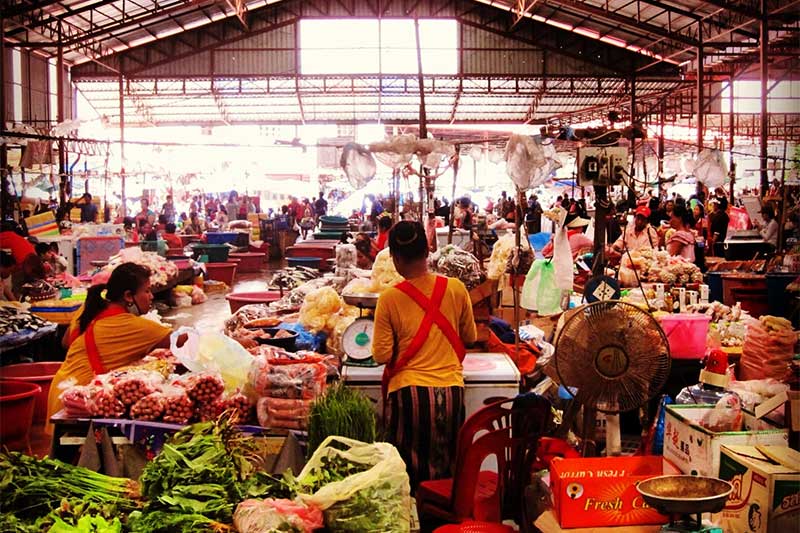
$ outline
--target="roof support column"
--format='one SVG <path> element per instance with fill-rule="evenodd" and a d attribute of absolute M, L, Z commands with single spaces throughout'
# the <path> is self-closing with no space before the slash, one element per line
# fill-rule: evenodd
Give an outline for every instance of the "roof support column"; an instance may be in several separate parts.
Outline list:
<path fill-rule="evenodd" d="M 704 85 L 704 71 L 703 30 L 702 21 L 698 21 L 698 38 L 699 44 L 697 48 L 697 85 L 696 89 L 697 95 L 697 150 L 698 154 L 703 149 L 704 133 L 704 114 L 705 110 Z"/>
<path fill-rule="evenodd" d="M 65 81 L 64 77 L 63 38 L 62 24 L 59 21 L 58 30 L 58 36 L 59 45 L 57 49 L 57 65 L 56 88 L 57 112 L 56 120 L 57 124 L 61 124 L 65 120 L 64 113 L 65 102 L 64 99 L 64 87 Z M 65 142 L 63 137 L 59 137 L 58 144 L 59 173 L 60 183 L 59 189 L 60 201 L 60 205 L 63 206 L 67 204 L 67 195 L 71 196 L 72 192 L 67 173 L 67 158 Z"/>
<path fill-rule="evenodd" d="M 735 133 L 734 96 L 734 72 L 731 72 L 729 80 L 729 195 L 732 203 L 734 196 L 734 191 L 736 171 L 733 151 L 734 152 Z"/>
<path fill-rule="evenodd" d="M 661 198 L 663 181 L 664 167 L 665 143 L 664 130 L 666 118 L 666 98 L 663 98 L 660 105 L 659 122 L 659 136 L 657 146 L 658 168 L 658 198 Z"/>
<path fill-rule="evenodd" d="M 121 71 L 118 78 L 119 86 L 119 108 L 120 118 L 119 122 L 120 128 L 120 170 L 121 192 L 121 215 L 123 218 L 127 215 L 126 194 L 125 159 L 125 146 L 124 142 L 125 122 L 124 97 L 124 78 Z"/>
<path fill-rule="evenodd" d="M 769 126 L 768 103 L 768 80 L 769 76 L 768 61 L 769 40 L 768 25 L 768 11 L 767 0 L 761 0 L 760 42 L 759 44 L 761 89 L 760 100 L 760 177 L 761 197 L 765 195 L 768 189 L 767 154 L 768 156 L 768 132 Z"/>
<path fill-rule="evenodd" d="M 9 180 L 7 158 L 7 148 L 6 143 L 1 143 L 0 148 L 0 211 L 2 211 L 2 218 L 10 217 L 13 210 L 13 203 L 11 198 Z M 4 39 L 4 18 L 0 10 L 0 129 L 6 130 L 6 118 L 5 71 L 5 59 L 6 49 Z"/>
<path fill-rule="evenodd" d="M 635 73 L 631 76 L 630 83 L 630 118 L 632 135 L 631 133 L 631 156 L 629 197 L 635 195 L 635 182 L 634 180 L 636 172 L 636 137 L 634 133 L 636 120 L 636 91 L 635 87 L 636 79 Z"/>

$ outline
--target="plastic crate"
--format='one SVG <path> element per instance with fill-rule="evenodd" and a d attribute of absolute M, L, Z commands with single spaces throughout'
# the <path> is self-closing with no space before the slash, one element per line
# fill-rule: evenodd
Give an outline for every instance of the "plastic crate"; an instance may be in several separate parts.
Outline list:
<path fill-rule="evenodd" d="M 206 235 L 206 239 L 208 244 L 224 244 L 229 243 L 234 244 L 238 238 L 239 232 L 208 232 Z"/>
<path fill-rule="evenodd" d="M 226 262 L 230 251 L 230 247 L 224 244 L 195 244 L 192 248 L 194 259 L 200 259 L 204 256 L 206 256 L 208 262 Z"/>

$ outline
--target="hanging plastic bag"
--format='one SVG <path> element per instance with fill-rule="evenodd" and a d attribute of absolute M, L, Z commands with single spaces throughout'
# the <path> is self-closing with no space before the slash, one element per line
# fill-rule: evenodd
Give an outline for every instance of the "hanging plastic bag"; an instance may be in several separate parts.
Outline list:
<path fill-rule="evenodd" d="M 561 228 L 556 231 L 554 239 L 554 252 L 552 262 L 554 269 L 556 286 L 562 290 L 573 290 L 574 263 L 566 228 Z"/>
<path fill-rule="evenodd" d="M 536 171 L 541 168 L 547 166 L 547 160 L 543 149 L 530 135 L 515 134 L 510 137 L 506 147 L 505 157 L 507 163 L 506 172 L 520 190 L 525 191 L 544 182 L 547 176 L 542 177 L 541 173 L 537 174 Z"/>
<path fill-rule="evenodd" d="M 538 306 L 538 285 L 541 272 L 541 268 L 545 261 L 541 260 L 536 260 L 531 266 L 526 276 L 522 289 L 520 303 L 522 308 L 529 310 L 536 310 Z"/>
<path fill-rule="evenodd" d="M 194 372 L 211 372 L 220 375 L 224 381 L 226 390 L 230 391 L 242 388 L 247 381 L 247 377 L 253 358 L 238 342 L 220 333 L 214 332 L 199 333 L 195 328 L 181 327 L 170 336 L 170 350 L 187 369 Z M 187 339 L 182 347 L 177 346 L 177 338 L 185 332 Z"/>
<path fill-rule="evenodd" d="M 535 311 L 542 316 L 561 312 L 560 304 L 561 300 L 561 289 L 556 285 L 555 270 L 551 260 L 539 259 L 532 264 L 522 287 L 521 306 L 526 309 Z"/>
<path fill-rule="evenodd" d="M 362 470 L 339 481 L 328 483 L 312 494 L 297 494 L 302 501 L 315 505 L 323 510 L 326 525 L 330 531 L 381 531 L 408 532 L 410 528 L 410 486 L 405 464 L 396 448 L 390 444 L 383 442 L 369 444 L 352 439 L 336 436 L 331 436 L 323 441 L 297 478 L 301 484 L 307 484 L 326 470 L 326 464 L 332 459 L 354 465 L 356 470 Z"/>
<path fill-rule="evenodd" d="M 694 160 L 693 173 L 698 181 L 711 189 L 723 186 L 728 180 L 728 171 L 726 162 L 721 152 L 715 149 L 703 149 Z"/>
<path fill-rule="evenodd" d="M 371 153 L 362 145 L 355 143 L 347 143 L 343 148 L 340 160 L 340 164 L 351 185 L 357 189 L 363 188 L 375 175 L 377 170 L 376 163 Z"/>

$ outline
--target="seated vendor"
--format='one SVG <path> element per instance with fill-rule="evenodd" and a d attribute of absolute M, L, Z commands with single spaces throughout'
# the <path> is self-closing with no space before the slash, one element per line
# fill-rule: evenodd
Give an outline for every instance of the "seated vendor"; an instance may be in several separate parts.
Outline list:
<path fill-rule="evenodd" d="M 621 253 L 627 251 L 631 252 L 642 249 L 657 249 L 659 242 L 658 232 L 650 225 L 651 210 L 645 206 L 640 206 L 635 211 L 633 224 L 628 224 L 620 236 L 611 247 L 614 252 Z"/>
<path fill-rule="evenodd" d="M 7 301 L 15 301 L 16 298 L 11 288 L 11 275 L 15 269 L 16 264 L 10 252 L 0 251 L 0 283 L 2 283 L 2 289 L 0 292 L 0 300 Z"/>
<path fill-rule="evenodd" d="M 568 239 L 572 255 L 574 260 L 581 255 L 592 251 L 594 246 L 593 241 L 584 233 L 591 221 L 588 219 L 579 217 L 576 215 L 568 215 L 565 221 Z M 543 257 L 552 257 L 554 252 L 554 236 L 542 250 Z"/>
<path fill-rule="evenodd" d="M 183 226 L 182 233 L 188 235 L 198 235 L 202 234 L 205 230 L 205 222 L 198 216 L 197 212 L 193 211 L 190 213 L 188 222 Z"/>
<path fill-rule="evenodd" d="M 168 247 L 173 248 L 182 248 L 183 246 L 182 242 L 180 238 L 176 233 L 176 227 L 175 223 L 166 223 L 165 230 L 162 234 L 162 239 L 167 242 Z"/>
<path fill-rule="evenodd" d="M 680 256 L 692 263 L 695 261 L 695 250 L 696 238 L 694 233 L 690 230 L 691 222 L 689 213 L 685 206 L 680 205 L 676 205 L 671 214 L 670 221 L 671 231 L 667 232 L 666 243 L 666 250 L 673 256 Z"/>
<path fill-rule="evenodd" d="M 20 295 L 22 285 L 45 278 L 44 266 L 33 245 L 22 235 L 22 231 L 17 224 L 12 221 L 4 221 L 0 235 L 0 249 L 8 251 L 13 258 L 15 265 L 11 274 L 12 284 L 12 290 L 15 295 Z"/>
<path fill-rule="evenodd" d="M 169 348 L 171 328 L 139 316 L 149 311 L 153 297 L 150 287 L 150 271 L 145 267 L 132 263 L 123 263 L 112 271 L 107 284 L 95 285 L 89 289 L 85 303 L 78 312 L 64 335 L 62 344 L 67 350 L 66 358 L 53 379 L 48 398 L 48 419 L 63 407 L 59 397 L 62 392 L 60 385 L 70 380 L 77 385 L 86 385 L 97 375 L 132 364 L 156 348 Z M 181 346 L 185 340 L 184 336 L 177 340 Z"/>

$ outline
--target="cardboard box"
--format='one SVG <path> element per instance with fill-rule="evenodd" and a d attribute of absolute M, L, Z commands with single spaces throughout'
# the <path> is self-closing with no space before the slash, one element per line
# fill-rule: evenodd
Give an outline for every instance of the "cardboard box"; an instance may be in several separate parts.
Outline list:
<path fill-rule="evenodd" d="M 703 427 L 698 423 L 707 413 L 713 409 L 713 405 L 669 405 L 666 410 L 663 458 L 685 474 L 717 477 L 719 472 L 721 446 L 744 445 L 752 446 L 758 444 L 787 446 L 788 442 L 788 431 L 764 420 L 760 420 L 745 412 L 743 418 L 744 430 L 733 432 L 713 432 Z"/>
<path fill-rule="evenodd" d="M 800 453 L 786 447 L 772 446 L 722 446 L 719 477 L 733 485 L 733 490 L 722 512 L 714 515 L 714 522 L 721 525 L 725 531 L 756 533 L 787 533 L 800 530 Z M 790 461 L 773 462 L 768 456 L 777 457 L 774 451 Z"/>
<path fill-rule="evenodd" d="M 636 457 L 618 457 L 563 459 L 552 460 L 550 472 L 555 511 L 562 528 L 664 524 L 668 518 L 648 506 L 636 488 L 636 483 L 662 474 L 662 459 L 656 456 L 640 456 Z"/>

